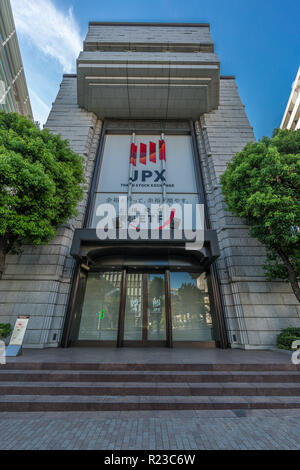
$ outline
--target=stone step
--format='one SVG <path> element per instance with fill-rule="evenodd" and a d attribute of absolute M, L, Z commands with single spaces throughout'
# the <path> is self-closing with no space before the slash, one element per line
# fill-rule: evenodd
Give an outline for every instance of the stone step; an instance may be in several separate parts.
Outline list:
<path fill-rule="evenodd" d="M 28 362 L 12 361 L 3 366 L 0 366 L 0 370 L 65 370 L 63 371 L 71 370 L 78 371 L 82 370 L 89 371 L 173 371 L 177 372 L 182 371 L 278 371 L 296 371 L 300 372 L 300 365 L 296 365 L 289 363 L 263 364 L 265 363 L 244 364 L 240 363 L 224 364 L 178 363 L 163 364 L 157 363 L 84 363 L 79 363 Z"/>
<path fill-rule="evenodd" d="M 164 397 L 150 397 L 121 396 L 87 396 L 83 397 L 77 396 L 28 396 L 11 395 L 0 397 L 0 412 L 31 412 L 54 411 L 104 411 L 157 410 L 198 410 L 267 409 L 275 409 L 300 408 L 300 397 L 242 397 L 238 396 L 216 397 L 205 396 L 199 397 L 184 397 L 180 396 Z"/>
<path fill-rule="evenodd" d="M 228 376 L 229 372 L 235 376 L 241 376 L 239 375 L 249 376 L 272 375 L 276 374 L 276 371 L 202 371 L 128 371 L 106 371 L 98 370 L 100 371 L 78 370 L 77 371 L 69 370 L 60 371 L 54 370 L 20 370 L 16 369 L 12 370 L 0 370 L 0 377 L 2 373 L 11 374 L 22 374 L 20 375 L 29 374 L 49 374 L 53 375 L 57 374 L 61 376 L 66 375 L 74 376 L 77 375 L 91 375 L 105 376 L 109 374 L 116 376 L 120 376 L 126 374 L 126 376 L 137 375 L 145 376 L 150 373 L 153 375 L 164 375 L 185 376 L 194 375 L 205 376 L 212 375 L 218 377 Z M 279 375 L 294 376 L 298 376 L 300 375 L 298 371 L 281 371 Z"/>
<path fill-rule="evenodd" d="M 242 389 L 246 387 L 257 388 L 265 387 L 270 388 L 280 387 L 285 388 L 295 388 L 300 390 L 300 384 L 291 382 L 283 383 L 275 383 L 251 382 L 249 383 L 245 382 L 241 383 L 233 382 L 218 382 L 220 383 L 203 382 L 199 384 L 195 382 L 174 382 L 166 384 L 163 382 L 99 382 L 73 382 L 71 385 L 70 382 L 36 382 L 32 383 L 32 381 L 26 382 L 22 382 L 22 386 L 18 382 L 10 381 L 0 382 L 0 388 L 8 386 L 13 386 L 24 387 L 28 386 L 41 387 L 76 387 L 80 388 L 85 387 L 104 387 L 119 388 L 117 387 L 136 388 L 148 387 L 155 388 L 163 388 L 186 387 L 186 386 L 195 388 L 199 387 L 204 388 L 224 388 L 237 387 Z"/>
<path fill-rule="evenodd" d="M 12 362 L 0 367 L 0 411 L 111 411 L 150 410 L 212 410 L 292 408 L 300 408 L 300 368 L 290 364 L 137 364 L 31 363 Z"/>
<path fill-rule="evenodd" d="M 125 372 L 103 372 L 89 373 L 85 371 L 75 372 L 66 371 L 64 372 L 49 371 L 45 372 L 33 371 L 4 371 L 0 370 L 0 383 L 5 381 L 16 382 L 150 382 L 203 383 L 207 382 L 212 383 L 226 382 L 247 383 L 251 382 L 268 383 L 300 383 L 300 374 L 297 372 L 285 372 L 277 373 L 273 372 L 253 373 L 237 373 L 221 373 L 217 372 L 205 373 L 201 372 L 195 373 L 158 372 L 154 373 L 142 372 L 144 373 Z"/>
<path fill-rule="evenodd" d="M 171 401 L 173 396 L 293 396 L 297 397 L 300 396 L 300 384 L 296 386 L 290 383 L 286 384 L 280 384 L 276 383 L 272 384 L 252 383 L 235 384 L 235 383 L 218 384 L 213 386 L 209 383 L 202 383 L 201 386 L 194 384 L 184 383 L 179 385 L 174 383 L 166 387 L 164 384 L 142 383 L 133 384 L 117 383 L 114 384 L 106 383 L 97 384 L 93 383 L 83 385 L 76 383 L 71 386 L 67 383 L 52 383 L 51 386 L 45 382 L 38 382 L 33 385 L 32 382 L 24 382 L 21 386 L 10 382 L 5 382 L 0 384 L 0 395 L 28 395 L 75 396 L 134 396 L 169 396 Z"/>

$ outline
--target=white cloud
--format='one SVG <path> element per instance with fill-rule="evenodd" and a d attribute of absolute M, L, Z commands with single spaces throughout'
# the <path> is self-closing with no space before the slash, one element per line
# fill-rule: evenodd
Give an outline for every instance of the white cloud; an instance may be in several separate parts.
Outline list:
<path fill-rule="evenodd" d="M 50 112 L 50 108 L 30 87 L 29 91 L 33 113 L 35 120 L 39 122 L 42 125 L 44 125 L 47 119 Z"/>
<path fill-rule="evenodd" d="M 72 8 L 66 13 L 58 9 L 51 0 L 11 0 L 16 27 L 18 34 L 26 36 L 29 40 L 45 54 L 59 61 L 63 68 L 63 71 L 67 73 L 74 71 L 76 63 L 76 59 L 82 47 L 82 40 L 80 36 L 79 27 L 73 15 Z"/>

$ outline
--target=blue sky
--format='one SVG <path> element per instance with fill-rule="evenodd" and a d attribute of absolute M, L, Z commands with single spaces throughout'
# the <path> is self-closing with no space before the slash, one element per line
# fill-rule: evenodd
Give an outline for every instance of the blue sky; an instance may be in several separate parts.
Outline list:
<path fill-rule="evenodd" d="M 221 74 L 226 75 L 235 75 L 240 94 L 256 136 L 271 135 L 273 128 L 279 126 L 300 62 L 300 2 L 295 0 L 139 0 L 11 0 L 17 28 L 22 56 L 35 118 L 44 124 L 52 103 L 55 99 L 63 73 L 75 72 L 76 59 L 88 27 L 88 21 L 146 21 L 169 22 L 208 22 L 211 26 L 211 34 L 214 41 L 216 51 L 221 61 Z"/>

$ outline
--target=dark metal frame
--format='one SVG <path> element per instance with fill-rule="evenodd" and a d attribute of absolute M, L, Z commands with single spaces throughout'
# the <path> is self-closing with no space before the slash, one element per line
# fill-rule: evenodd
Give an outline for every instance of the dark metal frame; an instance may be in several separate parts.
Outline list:
<path fill-rule="evenodd" d="M 155 270 L 151 269 L 124 269 L 122 273 L 125 273 L 125 281 L 122 286 L 121 295 L 120 310 L 119 323 L 120 327 L 118 338 L 117 347 L 128 346 L 141 346 L 145 347 L 153 345 L 169 346 L 172 342 L 172 327 L 170 323 L 170 317 L 169 308 L 167 302 L 167 275 L 165 269 Z M 142 313 L 143 311 L 142 332 L 142 340 L 138 341 L 124 340 L 124 329 L 127 283 L 127 273 L 143 273 L 142 285 L 143 283 L 143 306 Z M 148 274 L 164 274 L 165 278 L 165 304 L 166 326 L 166 341 L 148 340 Z"/>
<path fill-rule="evenodd" d="M 171 301 L 170 280 L 170 271 L 166 269 L 165 274 L 165 312 L 166 316 L 167 336 L 167 346 L 170 348 L 174 347 L 173 346 L 173 335 L 171 308 Z"/>
<path fill-rule="evenodd" d="M 213 300 L 215 307 L 219 329 L 220 337 L 220 347 L 224 349 L 228 347 L 228 341 L 225 322 L 224 317 L 224 305 L 220 289 L 220 281 L 218 272 L 215 263 L 212 263 L 210 267 L 211 283 L 212 290 L 213 294 Z M 190 122 L 191 133 L 194 151 L 195 165 L 197 172 L 196 174 L 200 184 L 201 196 L 203 200 L 205 212 L 205 221 L 207 229 L 211 230 L 211 223 L 208 208 L 207 200 L 206 195 L 204 189 L 203 180 L 204 182 L 203 175 L 202 166 L 198 144 L 195 133 L 194 124 L 192 120 Z"/>
<path fill-rule="evenodd" d="M 143 273 L 143 312 L 142 333 L 142 342 L 144 346 L 147 342 L 148 338 L 148 286 L 149 288 L 148 275 L 145 273 Z"/>
<path fill-rule="evenodd" d="M 92 211 L 94 204 L 96 192 L 96 188 L 98 180 L 98 175 L 99 175 L 103 157 L 104 145 L 105 142 L 106 128 L 105 122 L 103 122 L 102 126 L 97 154 L 95 162 L 93 176 L 88 198 L 85 216 L 84 223 L 84 227 L 87 227 L 91 223 Z"/>
<path fill-rule="evenodd" d="M 127 283 L 127 274 L 126 269 L 122 269 L 121 290 L 120 302 L 119 311 L 118 331 L 117 342 L 117 347 L 122 347 L 123 345 L 124 330 L 125 312 L 126 299 Z"/>
<path fill-rule="evenodd" d="M 70 346 L 71 342 L 71 328 L 74 328 L 73 324 L 75 319 L 73 318 L 75 315 L 74 310 L 75 312 L 75 306 L 78 301 L 79 290 L 79 282 L 81 273 L 80 262 L 78 259 L 76 262 L 73 272 L 71 284 L 71 290 L 67 310 L 66 316 L 64 324 L 61 342 L 61 347 L 65 348 Z"/>
<path fill-rule="evenodd" d="M 71 336 L 69 339 L 68 345 L 88 347 L 98 346 L 105 347 L 116 347 L 120 348 L 126 346 L 136 347 L 165 346 L 169 348 L 178 347 L 213 347 L 220 346 L 220 342 L 217 338 L 215 341 L 194 341 L 190 342 L 184 341 L 173 342 L 170 280 L 170 270 L 165 268 L 153 271 L 153 268 L 145 269 L 137 269 L 123 268 L 122 272 L 118 321 L 118 332 L 116 341 L 110 340 L 103 341 L 99 340 L 77 340 L 80 325 L 84 295 L 86 289 L 87 271 L 80 270 L 80 274 L 84 282 L 76 284 L 77 288 L 77 292 L 75 298 L 76 308 L 77 306 L 76 320 L 74 317 L 71 327 Z M 142 335 L 142 340 L 124 340 L 124 329 L 126 305 L 127 281 L 127 273 L 143 273 L 143 312 Z M 147 334 L 148 332 L 148 274 L 158 274 L 164 274 L 165 296 L 166 339 L 165 341 L 155 340 L 148 340 Z M 214 300 L 210 293 L 209 288 L 209 297 L 212 310 L 216 312 Z M 102 269 L 95 268 L 90 272 L 104 272 L 111 271 L 110 268 Z M 210 284 L 211 276 L 207 271 L 207 280 L 209 286 Z M 121 272 L 120 268 L 115 270 Z M 217 337 L 216 332 L 213 336 Z"/>
<path fill-rule="evenodd" d="M 82 310 L 84 296 L 86 288 L 87 273 L 80 269 L 78 279 L 82 276 L 83 281 L 81 285 L 77 281 L 76 286 L 76 295 L 74 297 L 77 307 L 77 316 L 73 320 L 70 331 L 72 332 L 69 339 L 69 344 L 80 346 L 115 346 L 119 348 L 125 346 L 145 346 L 157 345 L 172 347 L 173 343 L 172 338 L 172 323 L 171 312 L 169 271 L 164 269 L 160 270 L 132 270 L 124 268 L 122 272 L 118 321 L 118 328 L 117 341 L 102 341 L 92 340 L 90 341 L 77 339 L 80 325 Z M 124 332 L 127 283 L 127 274 L 132 272 L 143 274 L 143 312 L 142 337 L 141 341 L 134 341 L 124 340 Z M 165 298 L 166 334 L 166 341 L 160 341 L 148 340 L 148 274 L 159 273 L 164 274 Z M 99 270 L 95 268 L 94 272 L 109 271 L 109 269 Z"/>

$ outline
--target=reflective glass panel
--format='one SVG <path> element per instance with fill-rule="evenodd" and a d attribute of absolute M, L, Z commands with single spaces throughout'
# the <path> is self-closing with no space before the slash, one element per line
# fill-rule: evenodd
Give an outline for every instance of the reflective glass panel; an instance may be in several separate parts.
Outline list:
<path fill-rule="evenodd" d="M 172 319 L 173 341 L 213 341 L 212 328 L 212 322 L 207 282 L 205 272 L 200 275 L 196 273 L 178 272 L 170 272 L 170 279 L 171 297 Z"/>
<path fill-rule="evenodd" d="M 164 274 L 149 274 L 148 277 L 148 340 L 166 340 L 166 329 L 165 306 L 165 285 Z"/>
<path fill-rule="evenodd" d="M 88 276 L 82 312 L 78 340 L 104 340 L 116 341 L 117 338 L 120 298 L 121 272 L 105 272 L 103 273 L 89 273 Z"/>
<path fill-rule="evenodd" d="M 135 273 L 133 274 L 127 274 L 127 289 L 125 314 L 124 329 L 124 340 L 129 340 L 142 341 L 143 312 L 143 274 L 139 273 Z"/>

